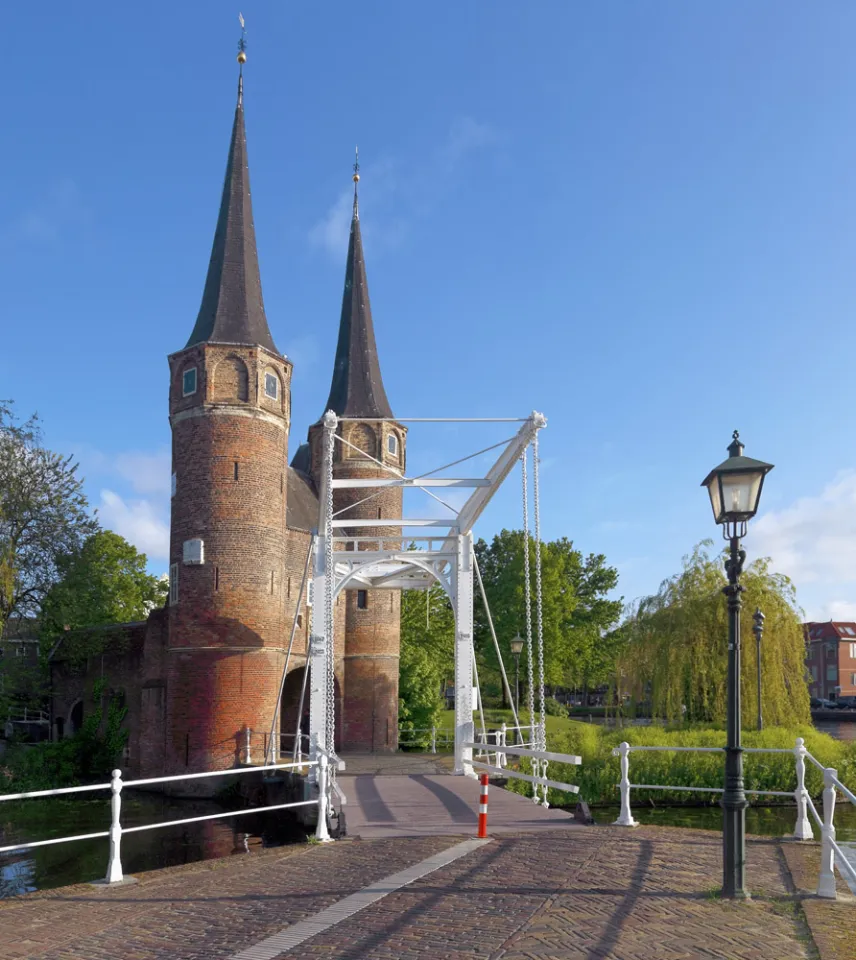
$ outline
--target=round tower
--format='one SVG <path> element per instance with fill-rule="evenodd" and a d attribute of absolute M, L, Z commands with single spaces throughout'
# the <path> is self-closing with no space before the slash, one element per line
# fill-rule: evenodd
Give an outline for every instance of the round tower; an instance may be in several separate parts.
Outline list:
<path fill-rule="evenodd" d="M 264 310 L 252 214 L 246 150 L 242 88 L 240 84 L 221 204 L 198 321 L 185 348 L 169 357 L 173 471 L 170 549 L 169 639 L 167 648 L 164 765 L 168 773 L 226 768 L 245 760 L 245 727 L 258 734 L 253 747 L 258 757 L 262 754 L 261 734 L 270 730 L 287 641 L 286 556 L 287 454 L 291 365 L 273 343 Z"/>
<path fill-rule="evenodd" d="M 340 418 L 333 465 L 334 478 L 386 478 L 405 471 L 406 429 L 395 421 L 382 381 L 371 312 L 360 227 L 356 185 L 359 166 L 355 164 L 355 191 L 339 334 L 331 389 L 325 410 L 333 410 Z M 344 686 L 342 728 L 342 750 L 392 752 L 398 745 L 398 698 L 400 639 L 400 591 L 396 590 L 345 590 L 344 637 L 335 637 L 336 655 L 344 651 Z M 393 519 L 401 516 L 402 489 L 391 488 L 335 489 L 334 511 L 340 519 Z M 323 428 L 319 422 L 309 429 L 312 471 L 317 483 L 322 465 Z M 369 538 L 401 533 L 398 527 L 354 527 L 336 533 Z M 376 543 L 357 542 L 358 549 L 376 549 Z"/>

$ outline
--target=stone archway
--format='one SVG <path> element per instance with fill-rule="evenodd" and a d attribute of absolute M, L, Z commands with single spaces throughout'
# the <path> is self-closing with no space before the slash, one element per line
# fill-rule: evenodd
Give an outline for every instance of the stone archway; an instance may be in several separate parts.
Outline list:
<path fill-rule="evenodd" d="M 309 666 L 299 666 L 289 671 L 284 683 L 279 713 L 280 752 L 282 757 L 291 756 L 293 751 L 297 732 L 298 713 L 305 674 Z M 340 681 L 337 676 L 334 681 L 336 720 L 336 750 L 340 750 L 342 731 L 342 695 Z M 303 715 L 300 727 L 302 734 L 308 735 L 309 729 L 310 701 L 308 683 L 303 706 Z M 304 735 L 302 742 L 302 753 L 308 753 L 308 741 Z"/>

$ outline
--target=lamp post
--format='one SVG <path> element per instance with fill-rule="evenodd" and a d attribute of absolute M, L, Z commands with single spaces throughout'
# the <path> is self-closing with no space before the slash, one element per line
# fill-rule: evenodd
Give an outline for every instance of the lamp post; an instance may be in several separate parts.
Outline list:
<path fill-rule="evenodd" d="M 515 710 L 517 714 L 519 723 L 519 667 L 520 655 L 524 645 L 524 641 L 518 633 L 510 642 L 511 651 L 515 659 Z"/>
<path fill-rule="evenodd" d="M 732 442 L 728 448 L 729 458 L 711 471 L 702 483 L 708 490 L 716 524 L 722 525 L 723 538 L 729 543 L 729 555 L 724 564 L 728 582 L 723 591 L 727 597 L 729 624 L 727 686 L 727 738 L 725 768 L 725 784 L 721 804 L 723 808 L 723 898 L 743 898 L 747 896 L 744 884 L 745 858 L 745 810 L 748 805 L 744 791 L 741 734 L 740 676 L 740 616 L 742 587 L 739 582 L 746 555 L 739 542 L 747 533 L 747 524 L 757 511 L 764 478 L 774 465 L 743 456 L 744 447 L 735 429 Z"/>
<path fill-rule="evenodd" d="M 760 608 L 756 608 L 753 618 L 753 630 L 756 640 L 757 685 L 757 728 L 759 732 L 763 729 L 761 696 L 762 689 L 761 672 L 761 643 L 764 626 L 765 616 Z"/>

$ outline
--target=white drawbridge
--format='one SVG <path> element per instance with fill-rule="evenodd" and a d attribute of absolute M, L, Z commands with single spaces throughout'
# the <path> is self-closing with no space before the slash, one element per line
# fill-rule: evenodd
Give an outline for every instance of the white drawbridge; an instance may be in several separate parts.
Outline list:
<path fill-rule="evenodd" d="M 473 639 L 473 605 L 475 588 L 481 592 L 508 699 L 515 710 L 473 547 L 473 526 L 515 466 L 521 464 L 524 538 L 525 618 L 528 668 L 527 703 L 535 751 L 546 750 L 544 688 L 543 619 L 541 597 L 541 542 L 538 440 L 547 419 L 539 412 L 514 420 L 454 420 L 458 423 L 506 422 L 520 424 L 514 436 L 412 478 L 354 446 L 338 430 L 345 420 L 329 410 L 323 418 L 323 468 L 320 482 L 318 528 L 312 538 L 298 608 L 302 605 L 304 592 L 308 586 L 312 618 L 309 657 L 309 734 L 311 759 L 316 761 L 322 752 L 335 761 L 335 665 L 334 604 L 343 589 L 427 590 L 437 582 L 451 601 L 455 622 L 455 717 L 454 740 L 455 774 L 474 775 L 473 766 L 486 766 L 473 760 L 475 691 L 479 687 Z M 405 515 L 382 519 L 340 518 L 334 511 L 334 490 L 345 488 L 365 490 L 364 503 L 391 487 L 420 490 L 455 514 L 450 520 Z M 383 469 L 388 476 L 372 478 L 334 478 L 333 471 L 335 443 L 342 444 Z M 483 477 L 454 477 L 446 471 L 496 450 L 496 460 Z M 533 759 L 535 800 L 539 800 L 539 786 L 547 803 L 546 760 Z M 443 489 L 472 489 L 472 493 L 459 509 L 442 499 Z M 533 530 L 529 531 L 529 452 L 531 447 Z M 383 528 L 383 535 L 360 536 L 360 528 Z M 396 423 L 451 421 L 444 419 L 395 419 Z M 278 742 L 276 713 L 269 743 Z M 530 547 L 534 543 L 534 585 L 531 578 Z M 337 764 L 330 764 L 334 783 Z"/>

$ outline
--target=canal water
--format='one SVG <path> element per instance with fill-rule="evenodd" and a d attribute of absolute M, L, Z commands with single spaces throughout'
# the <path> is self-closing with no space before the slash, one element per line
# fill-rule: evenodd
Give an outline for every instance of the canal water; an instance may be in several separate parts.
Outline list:
<path fill-rule="evenodd" d="M 122 861 L 125 874 L 233 855 L 246 855 L 256 849 L 306 841 L 306 832 L 288 812 L 231 817 L 214 801 L 180 800 L 125 789 L 122 794 L 122 823 L 127 827 L 224 812 L 224 816 L 203 822 L 126 834 L 122 839 Z M 0 854 L 0 898 L 102 878 L 107 870 L 108 838 L 53 845 L 13 854 Z M 108 830 L 110 821 L 109 797 L 80 800 L 36 800 L 0 804 L 0 845 Z M 643 824 L 721 830 L 722 812 L 717 805 L 702 807 L 653 806 L 641 803 L 632 805 L 634 818 Z M 795 806 L 752 806 L 746 811 L 747 832 L 757 835 L 786 836 L 794 832 Z M 856 807 L 846 803 L 837 804 L 835 820 L 838 840 L 856 841 Z M 843 721 L 817 721 L 816 728 L 840 740 L 856 740 L 856 723 Z M 618 805 L 592 809 L 597 824 L 609 824 L 618 817 Z"/>
<path fill-rule="evenodd" d="M 271 814 L 250 814 L 125 834 L 121 842 L 122 866 L 126 874 L 232 855 L 247 854 L 258 848 L 306 841 L 307 832 L 288 811 Z M 18 853 L 0 854 L 0 898 L 103 878 L 106 872 L 109 851 L 107 838 L 56 844 Z M 95 799 L 42 799 L 0 804 L 0 846 L 109 830 L 111 804 L 107 794 Z M 122 791 L 122 824 L 127 827 L 219 813 L 225 809 L 213 801 L 176 799 L 127 789 Z"/>

